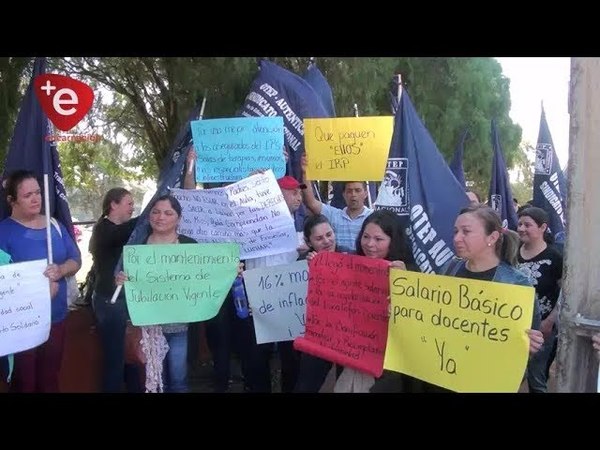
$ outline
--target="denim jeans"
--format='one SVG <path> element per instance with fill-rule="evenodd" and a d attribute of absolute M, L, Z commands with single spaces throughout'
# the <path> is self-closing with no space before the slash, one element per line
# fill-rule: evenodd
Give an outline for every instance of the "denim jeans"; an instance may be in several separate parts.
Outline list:
<path fill-rule="evenodd" d="M 125 381 L 127 392 L 134 393 L 145 392 L 141 378 L 141 367 L 124 363 L 124 345 L 126 325 L 128 318 L 128 312 L 124 296 L 120 296 L 114 304 L 110 304 L 110 298 L 95 292 L 92 296 L 92 303 L 103 354 L 103 360 L 102 393 L 122 393 L 123 381 Z"/>
<path fill-rule="evenodd" d="M 530 393 L 547 393 L 548 370 L 553 356 L 553 350 L 557 336 L 557 330 L 554 326 L 550 339 L 546 340 L 540 350 L 530 358 L 527 368 L 527 379 Z"/>
<path fill-rule="evenodd" d="M 163 384 L 165 393 L 183 393 L 188 392 L 187 377 L 187 363 L 188 341 L 188 330 L 175 333 L 163 333 L 169 346 L 169 349 L 163 363 Z"/>

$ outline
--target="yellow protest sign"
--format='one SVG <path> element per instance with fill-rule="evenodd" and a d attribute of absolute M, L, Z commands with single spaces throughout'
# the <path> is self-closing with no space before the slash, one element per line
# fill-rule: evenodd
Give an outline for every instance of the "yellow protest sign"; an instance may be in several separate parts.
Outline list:
<path fill-rule="evenodd" d="M 517 392 L 523 378 L 528 358 L 529 341 L 525 331 L 530 327 L 533 314 L 534 289 L 530 287 L 445 276 L 418 273 L 392 269 L 390 275 L 391 314 L 389 322 L 387 346 L 384 361 L 384 368 L 403 373 L 457 392 Z"/>
<path fill-rule="evenodd" d="M 307 172 L 307 178 L 311 180 L 351 181 L 379 181 L 383 179 L 393 131 L 393 116 L 384 116 L 382 117 L 361 117 L 317 119 L 304 119 L 304 129 L 305 149 L 308 161 Z"/>

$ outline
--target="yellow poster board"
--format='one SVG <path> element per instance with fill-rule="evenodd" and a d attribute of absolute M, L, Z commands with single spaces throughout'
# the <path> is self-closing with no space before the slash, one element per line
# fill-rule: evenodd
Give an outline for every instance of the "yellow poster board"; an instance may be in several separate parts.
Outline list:
<path fill-rule="evenodd" d="M 393 116 L 383 116 L 381 117 L 366 117 L 311 119 L 304 119 L 304 129 L 305 149 L 308 163 L 306 176 L 310 180 L 349 181 L 379 181 L 383 180 L 387 160 L 393 131 Z"/>
<path fill-rule="evenodd" d="M 522 381 L 528 359 L 529 339 L 525 331 L 531 327 L 535 290 L 531 287 L 445 276 L 418 273 L 392 269 L 390 273 L 390 287 L 391 311 L 384 365 L 385 369 L 403 373 L 457 392 L 517 392 Z"/>

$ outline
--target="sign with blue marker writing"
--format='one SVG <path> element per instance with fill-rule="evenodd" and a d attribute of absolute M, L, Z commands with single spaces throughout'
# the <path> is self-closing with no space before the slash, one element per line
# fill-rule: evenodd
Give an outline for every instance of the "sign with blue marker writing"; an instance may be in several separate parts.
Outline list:
<path fill-rule="evenodd" d="M 256 339 L 257 344 L 292 340 L 299 336 L 304 336 L 306 304 L 306 297 L 308 286 L 308 262 L 304 260 L 285 265 L 248 270 L 243 273 L 244 281 L 255 327 Z"/>
<path fill-rule="evenodd" d="M 47 266 L 47 260 L 31 261 L 0 266 L 0 356 L 16 353 L 36 347 L 48 340 L 51 320 L 51 304 L 49 282 L 43 273 Z"/>
<path fill-rule="evenodd" d="M 192 121 L 191 126 L 194 144 L 197 155 L 196 178 L 197 182 L 233 182 L 241 180 L 257 170 L 272 169 L 277 179 L 285 175 L 285 162 L 283 154 L 284 140 L 283 117 L 257 117 L 247 118 L 238 118 L 216 119 Z"/>

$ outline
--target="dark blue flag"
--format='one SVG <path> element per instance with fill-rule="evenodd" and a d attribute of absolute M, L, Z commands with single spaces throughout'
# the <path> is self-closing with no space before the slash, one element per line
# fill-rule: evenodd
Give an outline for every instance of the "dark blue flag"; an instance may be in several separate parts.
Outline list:
<path fill-rule="evenodd" d="M 191 131 L 190 122 L 194 120 L 198 120 L 201 113 L 201 103 L 198 103 L 189 115 L 184 125 L 177 134 L 173 145 L 164 161 L 160 171 L 157 186 L 163 184 L 163 180 L 167 177 L 171 169 L 177 162 L 183 150 L 187 150 L 192 139 L 192 135 Z M 179 187 L 182 180 L 180 177 L 176 186 L 169 186 L 172 188 Z"/>
<path fill-rule="evenodd" d="M 454 152 L 453 158 L 449 166 L 450 169 L 461 186 L 466 190 L 466 184 L 463 165 L 463 161 L 464 145 L 469 130 L 465 129 Z"/>
<path fill-rule="evenodd" d="M 317 66 L 312 61 L 303 77 L 313 88 L 317 94 L 322 105 L 327 114 L 327 117 L 335 117 L 335 108 L 332 90 L 327 80 Z M 331 195 L 329 195 L 325 202 L 337 208 L 343 209 L 347 205 L 343 197 L 343 183 L 339 182 L 328 182 L 331 190 Z"/>
<path fill-rule="evenodd" d="M 326 117 L 335 117 L 335 107 L 332 90 L 327 80 L 315 63 L 311 62 L 303 76 L 304 80 L 314 89 L 327 115 Z"/>
<path fill-rule="evenodd" d="M 297 179 L 301 180 L 301 158 L 304 152 L 304 135 L 303 118 L 324 118 L 329 116 L 318 95 L 310 84 L 301 77 L 275 64 L 265 60 L 261 60 L 258 73 L 251 86 L 250 91 L 238 115 L 250 117 L 265 116 L 269 117 L 282 116 L 284 121 L 284 142 L 289 155 L 288 168 L 288 173 Z"/>
<path fill-rule="evenodd" d="M 442 266 L 454 255 L 453 244 L 453 229 L 455 220 L 461 209 L 469 205 L 469 201 L 464 190 L 457 181 L 427 130 L 421 121 L 405 89 L 401 94 L 397 112 L 395 116 L 394 131 L 392 138 L 385 176 L 376 201 L 376 209 L 387 209 L 397 213 L 406 232 L 416 262 L 423 273 L 438 273 Z"/>
<path fill-rule="evenodd" d="M 495 122 L 492 118 L 491 125 L 491 137 L 493 152 L 493 157 L 491 179 L 488 200 L 488 204 L 500 215 L 503 227 L 516 231 L 518 221 L 513 202 L 513 198 L 508 174 Z"/>
<path fill-rule="evenodd" d="M 335 107 L 332 90 L 327 80 L 315 63 L 312 60 L 303 76 L 304 80 L 313 88 L 327 116 L 325 117 L 335 117 Z M 296 230 L 302 230 L 303 225 L 306 214 L 305 207 L 303 203 L 295 214 Z M 322 201 L 317 181 L 312 181 L 312 188 L 317 198 Z M 342 196 L 343 206 L 333 205 L 339 208 L 342 208 L 346 206 Z M 326 203 L 329 201 L 326 198 Z"/>
<path fill-rule="evenodd" d="M 557 244 L 564 244 L 566 227 L 566 200 L 567 196 L 566 185 L 566 181 L 557 157 L 543 108 L 542 109 L 539 132 L 536 150 L 536 155 L 533 188 L 533 205 L 544 209 L 548 214 L 550 219 L 549 224 L 550 231 L 554 237 Z"/>
<path fill-rule="evenodd" d="M 48 141 L 45 137 L 53 135 L 52 129 L 48 118 L 43 111 L 34 91 L 34 81 L 35 77 L 46 73 L 46 58 L 36 58 L 32 77 L 22 101 L 6 160 L 2 180 L 13 171 L 21 169 L 29 170 L 35 173 L 44 191 L 43 178 L 44 173 L 48 173 L 50 208 L 50 215 L 54 217 L 64 225 L 75 242 L 76 242 L 59 159 L 55 141 Z M 10 215 L 4 189 L 0 185 L 0 220 Z"/>

